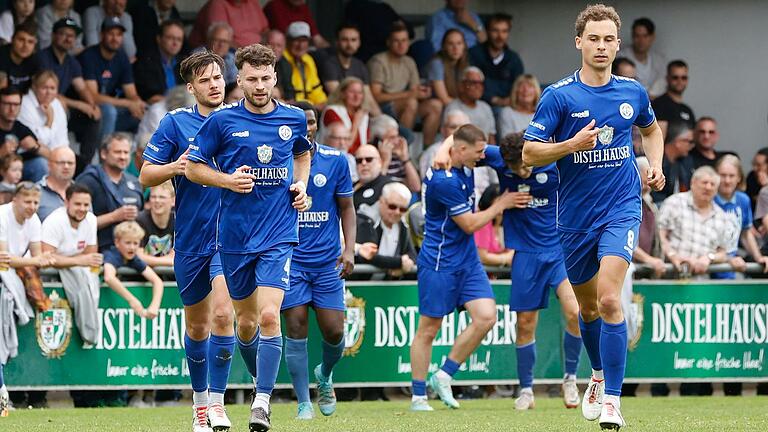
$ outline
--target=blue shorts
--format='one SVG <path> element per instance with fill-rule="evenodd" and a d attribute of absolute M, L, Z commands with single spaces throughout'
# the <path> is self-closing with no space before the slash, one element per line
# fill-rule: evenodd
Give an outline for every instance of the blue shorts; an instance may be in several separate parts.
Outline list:
<path fill-rule="evenodd" d="M 327 269 L 312 271 L 304 271 L 296 269 L 291 269 L 290 278 L 290 289 L 286 291 L 281 310 L 284 310 L 303 305 L 310 304 L 316 309 L 320 309 L 345 310 L 344 293 L 344 282 L 339 275 L 339 270 L 331 268 Z"/>
<path fill-rule="evenodd" d="M 193 255 L 186 255 L 176 251 L 174 258 L 174 270 L 177 284 L 182 302 L 186 306 L 194 305 L 206 298 L 211 291 L 211 281 L 217 276 L 223 274 L 221 266 L 221 262 L 219 253 L 205 256 Z"/>
<path fill-rule="evenodd" d="M 419 301 L 419 313 L 429 317 L 440 318 L 452 313 L 455 309 L 460 308 L 470 301 L 483 298 L 495 299 L 489 280 L 482 265 L 479 261 L 474 265 L 469 266 L 463 269 L 438 271 L 422 266 L 417 269 Z"/>
<path fill-rule="evenodd" d="M 625 218 L 607 224 L 600 228 L 588 233 L 577 233 L 560 231 L 561 244 L 568 276 L 572 284 L 576 285 L 586 283 L 598 273 L 600 260 L 605 256 L 618 256 L 631 263 L 633 253 L 637 244 L 637 238 L 640 222 L 637 218 Z"/>
<path fill-rule="evenodd" d="M 531 311 L 548 308 L 550 289 L 555 290 L 567 277 L 562 251 L 558 247 L 558 251 L 540 253 L 519 251 L 515 253 L 511 267 L 511 285 L 509 305 L 512 311 Z"/>
<path fill-rule="evenodd" d="M 288 290 L 289 286 L 290 262 L 293 250 L 293 243 L 281 243 L 270 249 L 259 253 L 235 254 L 220 252 L 222 264 L 231 299 L 236 300 L 242 300 L 252 295 L 258 286 L 270 287 Z"/>

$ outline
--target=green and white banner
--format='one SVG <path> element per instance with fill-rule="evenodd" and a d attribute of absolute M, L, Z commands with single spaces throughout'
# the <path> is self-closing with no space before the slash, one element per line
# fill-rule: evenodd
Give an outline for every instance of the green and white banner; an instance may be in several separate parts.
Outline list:
<path fill-rule="evenodd" d="M 765 357 L 768 339 L 768 285 L 761 283 L 695 283 L 664 281 L 636 283 L 633 304 L 637 309 L 638 332 L 631 342 L 626 375 L 628 381 L 730 380 L 757 381 L 768 379 Z M 53 300 L 54 307 L 19 329 L 20 353 L 5 366 L 6 382 L 13 388 L 98 388 L 187 387 L 189 380 L 183 347 L 184 311 L 174 285 L 167 285 L 159 315 L 153 321 L 138 317 L 123 300 L 106 287 L 102 289 L 100 309 L 102 336 L 98 344 L 85 348 L 73 323 L 73 316 L 60 285 L 54 284 L 45 288 Z M 334 381 L 340 386 L 383 385 L 404 385 L 410 382 L 409 348 L 418 324 L 417 288 L 414 282 L 366 283 L 348 283 L 345 355 L 334 373 Z M 493 281 L 497 300 L 497 323 L 478 348 L 461 367 L 455 379 L 465 383 L 511 383 L 516 381 L 515 336 L 515 313 L 508 308 L 509 281 Z M 562 347 L 563 324 L 558 303 L 553 295 L 548 309 L 541 312 L 537 334 L 538 359 L 535 373 L 538 382 L 559 381 L 562 376 Z M 434 344 L 431 369 L 436 370 L 448 353 L 456 337 L 468 324 L 467 313 L 454 313 L 446 318 Z M 251 381 L 240 357 L 235 354 L 230 381 L 232 387 L 251 387 Z M 320 336 L 315 326 L 310 325 L 310 368 L 320 361 Z M 135 285 L 128 288 L 145 304 L 151 299 L 151 287 Z M 579 377 L 588 377 L 589 360 L 582 352 Z M 290 384 L 288 372 L 282 366 L 278 379 L 280 384 Z"/>

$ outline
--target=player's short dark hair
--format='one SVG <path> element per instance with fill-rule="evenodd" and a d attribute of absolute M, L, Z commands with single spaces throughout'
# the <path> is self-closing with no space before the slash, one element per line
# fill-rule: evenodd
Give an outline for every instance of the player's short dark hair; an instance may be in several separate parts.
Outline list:
<path fill-rule="evenodd" d="M 579 13 L 575 22 L 575 28 L 576 36 L 582 36 L 587 23 L 591 21 L 602 21 L 609 20 L 614 22 L 617 28 L 617 34 L 619 34 L 621 29 L 621 20 L 616 10 L 611 6 L 607 6 L 603 4 L 593 4 L 588 6 Z"/>
<path fill-rule="evenodd" d="M 673 142 L 682 135 L 687 132 L 691 130 L 689 123 L 682 121 L 675 120 L 668 123 L 667 131 L 664 140 L 664 145 L 669 144 Z"/>
<path fill-rule="evenodd" d="M 159 29 L 157 34 L 161 36 L 164 35 L 165 31 L 169 28 L 173 26 L 179 27 L 183 33 L 184 29 L 184 23 L 180 20 L 171 18 L 163 21 L 160 25 Z"/>
<path fill-rule="evenodd" d="M 627 64 L 633 67 L 636 67 L 635 63 L 630 59 L 625 57 L 617 57 L 614 61 L 612 65 L 612 74 L 617 75 L 617 73 L 619 69 L 622 65 Z"/>
<path fill-rule="evenodd" d="M 357 31 L 359 35 L 360 34 L 360 30 L 358 26 L 355 24 L 347 22 L 344 22 L 338 26 L 335 33 L 337 37 L 338 38 L 343 30 L 346 30 L 351 29 Z"/>
<path fill-rule="evenodd" d="M 682 67 L 688 69 L 688 66 L 686 62 L 680 59 L 675 59 L 677 60 L 670 61 L 667 66 L 667 74 L 669 75 L 672 68 L 677 68 Z"/>
<path fill-rule="evenodd" d="M 223 58 L 217 54 L 209 50 L 205 49 L 205 50 L 196 51 L 183 60 L 180 65 L 179 70 L 180 75 L 186 83 L 192 83 L 195 77 L 202 73 L 206 67 L 212 64 L 218 64 L 223 74 L 225 65 Z"/>
<path fill-rule="evenodd" d="M 522 160 L 523 146 L 525 141 L 522 132 L 518 132 L 514 133 L 509 133 L 502 138 L 499 144 L 501 154 L 503 159 L 508 167 L 515 167 L 522 163 L 523 159 Z"/>
<path fill-rule="evenodd" d="M 84 193 L 92 196 L 90 189 L 86 186 L 82 184 L 78 183 L 73 183 L 66 189 L 65 194 L 66 199 L 69 200 L 74 194 L 79 193 Z"/>
<path fill-rule="evenodd" d="M 391 38 L 393 34 L 398 33 L 403 31 L 408 33 L 408 29 L 405 23 L 399 20 L 398 21 L 394 21 L 390 27 L 390 31 L 389 31 L 387 39 Z M 409 40 L 410 38 L 410 33 L 409 35 Z"/>
<path fill-rule="evenodd" d="M 470 124 L 466 124 L 461 126 L 453 133 L 454 141 L 454 145 L 457 145 L 459 141 L 473 146 L 479 141 L 486 141 L 486 135 L 481 129 L 474 125 Z"/>
<path fill-rule="evenodd" d="M 505 23 L 511 27 L 511 25 L 513 18 L 512 14 L 502 13 L 494 13 L 487 19 L 486 24 L 486 28 L 489 29 L 491 25 L 498 22 Z"/>
<path fill-rule="evenodd" d="M 31 19 L 25 21 L 16 25 L 14 29 L 13 36 L 14 36 L 20 32 L 24 32 L 28 34 L 37 38 L 37 33 L 38 27 L 35 21 Z"/>
<path fill-rule="evenodd" d="M 277 59 L 273 51 L 270 47 L 260 44 L 254 44 L 239 48 L 238 48 L 235 54 L 235 63 L 238 70 L 241 70 L 244 64 L 247 63 L 253 67 L 275 66 Z"/>
<path fill-rule="evenodd" d="M 301 109 L 304 111 L 310 111 L 314 112 L 315 116 L 315 117 L 319 122 L 319 115 L 318 111 L 315 107 L 314 105 L 307 101 L 301 100 L 303 101 L 295 101 L 291 103 L 291 105 Z"/>
<path fill-rule="evenodd" d="M 646 17 L 637 18 L 633 23 L 631 28 L 633 33 L 637 27 L 644 27 L 647 31 L 651 35 L 655 34 L 655 26 L 654 22 L 650 19 Z"/>

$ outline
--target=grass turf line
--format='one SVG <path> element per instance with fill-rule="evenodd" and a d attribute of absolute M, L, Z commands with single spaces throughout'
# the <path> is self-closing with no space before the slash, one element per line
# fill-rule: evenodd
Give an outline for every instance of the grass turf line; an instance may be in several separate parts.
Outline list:
<path fill-rule="evenodd" d="M 536 400 L 536 409 L 524 412 L 514 411 L 512 399 L 501 399 L 461 401 L 462 409 L 450 411 L 438 401 L 430 401 L 436 411 L 431 413 L 411 413 L 408 402 L 362 402 L 340 403 L 336 414 L 330 417 L 323 417 L 315 406 L 317 418 L 312 421 L 295 421 L 296 403 L 274 404 L 272 418 L 274 431 L 352 432 L 375 431 L 416 431 L 421 432 L 478 431 L 600 431 L 598 422 L 589 422 L 581 417 L 580 409 L 566 410 L 559 399 L 541 398 Z M 627 432 L 646 431 L 768 431 L 768 397 L 710 397 L 656 398 L 644 397 L 622 399 L 622 411 L 628 423 Z M 191 407 L 142 409 L 126 408 L 25 410 L 12 411 L 10 417 L 0 419 L 0 431 L 115 432 L 185 432 L 191 430 Z M 232 432 L 247 432 L 248 405 L 228 406 L 228 412 L 233 424 Z"/>

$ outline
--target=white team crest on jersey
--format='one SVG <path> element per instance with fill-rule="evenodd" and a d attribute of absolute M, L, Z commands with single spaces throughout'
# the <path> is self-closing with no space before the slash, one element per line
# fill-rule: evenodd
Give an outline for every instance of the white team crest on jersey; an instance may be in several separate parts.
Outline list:
<path fill-rule="evenodd" d="M 279 127 L 279 135 L 281 139 L 286 140 L 290 139 L 292 136 L 292 131 L 290 127 L 286 125 L 284 125 Z"/>
<path fill-rule="evenodd" d="M 633 108 L 630 104 L 625 102 L 620 105 L 619 110 L 621 116 L 625 119 L 631 119 L 634 113 L 634 109 Z"/>
<path fill-rule="evenodd" d="M 326 185 L 327 181 L 327 179 L 325 175 L 318 173 L 320 174 L 316 174 L 313 178 L 313 184 L 319 188 L 320 188 Z"/>
<path fill-rule="evenodd" d="M 313 201 L 311 196 L 307 196 L 307 207 L 305 211 L 307 211 L 311 209 Z"/>
<path fill-rule="evenodd" d="M 614 133 L 614 128 L 609 126 L 605 126 L 601 128 L 598 134 L 598 139 L 602 144 L 607 145 L 611 143 L 613 139 Z"/>
<path fill-rule="evenodd" d="M 265 144 L 258 147 L 257 150 L 257 154 L 258 158 L 261 163 L 266 164 L 270 162 L 272 158 L 272 147 L 269 146 Z"/>
<path fill-rule="evenodd" d="M 536 181 L 541 184 L 547 183 L 548 177 L 547 173 L 541 172 L 543 173 L 540 173 L 536 174 Z"/>

